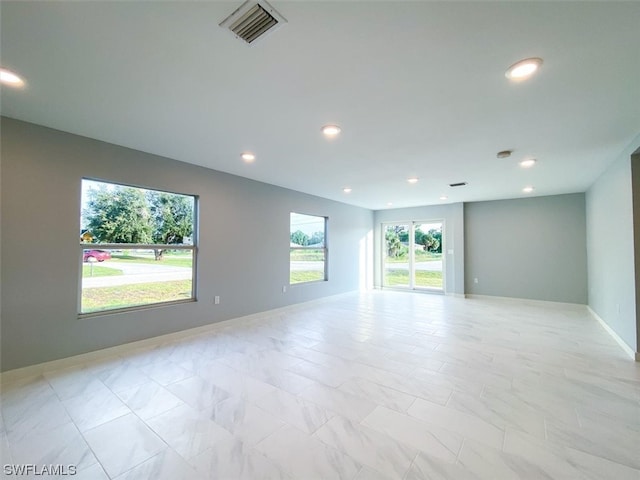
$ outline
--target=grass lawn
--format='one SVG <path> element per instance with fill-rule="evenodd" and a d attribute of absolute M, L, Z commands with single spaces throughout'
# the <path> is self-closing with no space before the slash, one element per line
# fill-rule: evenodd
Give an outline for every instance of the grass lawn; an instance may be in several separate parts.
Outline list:
<path fill-rule="evenodd" d="M 87 313 L 118 308 L 145 305 L 155 303 L 187 299 L 191 298 L 192 280 L 177 280 L 172 281 L 93 288 L 85 288 L 82 292 L 82 313 Z"/>
<path fill-rule="evenodd" d="M 442 253 L 437 253 L 425 252 L 421 250 L 415 250 L 415 262 L 425 262 L 441 260 L 442 258 Z M 385 263 L 405 263 L 409 261 L 409 254 L 404 254 L 397 257 L 385 257 Z"/>
<path fill-rule="evenodd" d="M 324 272 L 316 270 L 309 270 L 307 271 L 301 270 L 297 271 L 290 271 L 290 284 L 324 280 Z"/>
<path fill-rule="evenodd" d="M 121 275 L 123 274 L 122 270 L 107 267 L 96 265 L 83 264 L 83 277 L 114 276 Z"/>
<path fill-rule="evenodd" d="M 324 261 L 324 250 L 320 250 L 316 249 L 312 250 L 295 250 L 291 249 L 290 252 L 290 261 Z"/>
<path fill-rule="evenodd" d="M 416 271 L 415 287 L 432 287 L 441 288 L 443 287 L 442 280 L 442 273 L 437 271 Z M 409 274 L 408 270 L 386 270 L 385 275 L 385 286 L 409 286 Z"/>
<path fill-rule="evenodd" d="M 112 254 L 111 262 L 149 263 L 147 264 L 164 265 L 186 267 L 191 268 L 193 261 L 191 255 L 174 255 L 165 253 L 162 260 L 158 261 L 157 262 L 153 256 L 145 256 L 123 255 Z"/>

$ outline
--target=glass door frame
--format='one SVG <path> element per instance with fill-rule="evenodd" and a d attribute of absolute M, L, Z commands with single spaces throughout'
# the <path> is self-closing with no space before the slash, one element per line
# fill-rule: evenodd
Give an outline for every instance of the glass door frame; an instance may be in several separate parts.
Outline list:
<path fill-rule="evenodd" d="M 432 220 L 418 221 L 416 220 L 381 222 L 381 288 L 387 288 L 407 290 L 414 290 L 426 292 L 441 293 L 446 293 L 446 280 L 445 276 L 446 268 L 445 242 L 446 244 L 445 229 L 445 219 Z M 415 265 L 415 251 L 414 247 L 416 226 L 426 224 L 437 224 L 441 224 L 441 241 L 442 283 L 442 287 L 430 287 L 416 286 L 415 275 L 416 270 Z M 388 226 L 400 226 L 398 225 L 409 226 L 409 232 L 408 265 L 409 279 L 408 286 L 401 285 L 395 286 L 390 286 L 386 284 L 386 269 L 385 265 L 386 253 L 386 234 Z"/>
<path fill-rule="evenodd" d="M 381 261 L 382 271 L 381 286 L 382 288 L 403 289 L 403 290 L 412 289 L 413 280 L 412 267 L 412 262 L 408 260 L 408 285 L 386 285 L 386 269 L 387 247 L 386 233 L 388 227 L 399 226 L 405 226 L 409 228 L 409 233 L 408 231 L 409 238 L 413 231 L 412 222 L 410 221 L 397 221 L 395 222 L 385 222 L 381 224 L 381 242 L 382 247 L 381 252 Z"/>

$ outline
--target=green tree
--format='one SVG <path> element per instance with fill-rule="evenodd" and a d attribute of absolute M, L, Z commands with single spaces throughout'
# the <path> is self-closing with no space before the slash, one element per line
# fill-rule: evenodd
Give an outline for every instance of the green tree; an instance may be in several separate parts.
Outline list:
<path fill-rule="evenodd" d="M 434 247 L 435 246 L 437 242 L 431 234 L 432 233 L 423 233 L 418 243 L 423 246 L 423 250 L 426 251 L 433 251 Z"/>
<path fill-rule="evenodd" d="M 118 186 L 103 187 L 89 189 L 87 206 L 84 213 L 87 228 L 94 236 L 96 241 L 110 243 L 149 243 L 152 238 L 153 227 L 150 221 L 150 211 L 143 191 L 132 187 Z"/>
<path fill-rule="evenodd" d="M 303 232 L 299 230 L 295 231 L 295 232 L 291 233 L 290 238 L 291 243 L 302 246 L 305 246 L 309 244 L 309 236 L 307 235 Z"/>
<path fill-rule="evenodd" d="M 146 196 L 153 222 L 152 242 L 158 244 L 182 244 L 184 237 L 189 237 L 193 235 L 193 199 L 189 197 L 180 195 L 154 191 L 148 191 Z M 155 260 L 162 260 L 165 249 L 154 249 Z"/>
<path fill-rule="evenodd" d="M 442 230 L 430 229 L 428 233 L 432 236 L 434 240 L 431 252 L 432 251 L 435 253 L 442 253 Z"/>
<path fill-rule="evenodd" d="M 311 236 L 308 241 L 308 244 L 311 245 L 323 244 L 324 242 L 324 232 L 318 231 L 319 232 L 314 232 Z"/>
<path fill-rule="evenodd" d="M 387 254 L 388 257 L 397 257 L 401 253 L 401 249 L 402 245 L 400 241 L 398 233 L 392 230 L 388 230 L 385 235 Z"/>
<path fill-rule="evenodd" d="M 441 253 L 441 232 L 435 229 L 431 229 L 426 233 L 425 233 L 418 229 L 416 229 L 415 238 L 416 243 L 423 246 L 423 250 L 435 253 Z"/>
<path fill-rule="evenodd" d="M 88 189 L 88 201 L 83 216 L 85 226 L 94 236 L 96 241 L 108 243 L 157 244 L 179 244 L 183 242 L 183 238 L 193 236 L 194 208 L 192 197 L 154 191 L 146 191 L 138 188 L 114 185 Z M 165 249 L 154 249 L 155 259 L 162 260 Z"/>

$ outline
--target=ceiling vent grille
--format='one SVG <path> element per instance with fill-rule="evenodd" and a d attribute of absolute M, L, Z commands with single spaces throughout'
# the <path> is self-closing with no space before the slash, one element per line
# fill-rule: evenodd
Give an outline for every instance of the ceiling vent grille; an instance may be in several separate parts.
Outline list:
<path fill-rule="evenodd" d="M 259 39 L 264 38 L 265 34 L 273 32 L 283 25 L 287 21 L 273 7 L 263 0 L 258 1 L 252 0 L 248 0 L 243 4 L 220 24 L 220 26 L 229 30 L 238 38 L 251 45 Z"/>

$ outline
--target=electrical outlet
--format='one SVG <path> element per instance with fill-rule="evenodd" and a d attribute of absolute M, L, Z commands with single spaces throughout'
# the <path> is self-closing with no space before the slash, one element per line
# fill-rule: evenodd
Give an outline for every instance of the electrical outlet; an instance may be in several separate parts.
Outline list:
<path fill-rule="evenodd" d="M 474 283 L 477 284 L 479 283 L 479 281 L 477 277 L 474 278 Z"/>
<path fill-rule="evenodd" d="M 220 296 L 215 296 L 214 299 L 214 304 L 216 305 L 220 304 Z"/>
<path fill-rule="evenodd" d="M 287 287 L 286 285 L 282 287 L 282 293 L 286 293 L 287 291 Z"/>

